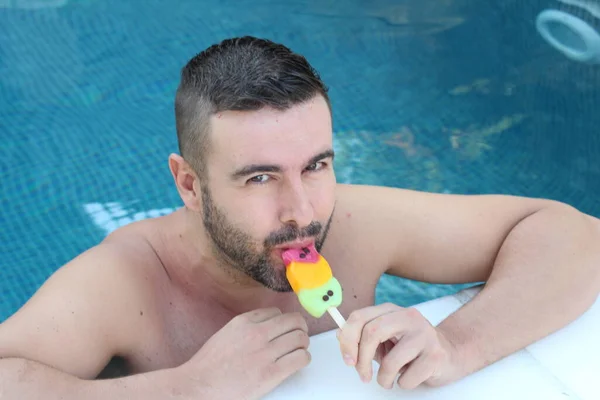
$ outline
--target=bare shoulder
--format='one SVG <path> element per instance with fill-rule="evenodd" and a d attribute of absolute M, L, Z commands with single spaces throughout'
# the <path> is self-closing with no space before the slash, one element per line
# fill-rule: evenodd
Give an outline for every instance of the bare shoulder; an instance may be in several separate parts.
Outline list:
<path fill-rule="evenodd" d="M 118 231 L 96 246 L 79 255 L 53 273 L 21 308 L 0 325 L 0 358 L 15 357 L 40 362 L 84 379 L 90 379 L 98 375 L 109 361 L 116 356 L 126 357 L 137 345 L 141 332 L 147 329 L 153 304 L 152 287 L 161 271 L 152 265 L 156 263 L 152 249 L 147 242 L 131 228 Z"/>
<path fill-rule="evenodd" d="M 380 273 L 384 272 L 424 281 L 444 283 L 475 281 L 485 278 L 499 248 L 509 232 L 521 221 L 536 212 L 547 207 L 573 208 L 568 205 L 551 200 L 504 195 L 466 195 L 433 193 L 388 187 L 339 184 L 338 188 L 336 210 L 337 233 L 340 239 L 350 243 L 366 244 L 384 260 L 373 268 L 381 268 Z"/>
<path fill-rule="evenodd" d="M 430 209 L 437 206 L 448 205 L 457 205 L 492 204 L 503 208 L 515 205 L 520 206 L 526 205 L 537 206 L 542 204 L 559 203 L 548 199 L 524 197 L 500 194 L 492 194 L 472 195 L 428 192 L 394 187 L 354 184 L 337 184 L 338 199 L 355 207 L 363 207 L 376 206 L 410 208 Z"/>
<path fill-rule="evenodd" d="M 435 193 L 390 187 L 363 185 L 339 184 L 337 198 L 340 211 L 345 213 L 351 223 L 359 223 L 377 230 L 393 228 L 395 233 L 403 233 L 414 232 L 418 225 L 428 224 L 438 226 L 449 223 L 463 223 L 467 221 L 495 216 L 510 222 L 550 205 L 565 205 L 553 200 L 505 195 L 470 195 Z"/>

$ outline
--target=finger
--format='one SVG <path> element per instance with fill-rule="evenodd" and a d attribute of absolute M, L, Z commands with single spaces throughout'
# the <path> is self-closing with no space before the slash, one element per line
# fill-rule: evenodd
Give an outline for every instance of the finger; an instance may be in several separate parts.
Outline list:
<path fill-rule="evenodd" d="M 425 352 L 416 358 L 400 376 L 397 381 L 399 386 L 404 389 L 413 389 L 415 388 L 424 382 L 432 375 L 435 370 L 435 363 L 430 361 L 430 359 Z"/>
<path fill-rule="evenodd" d="M 378 374 L 377 380 L 380 385 L 385 388 L 391 389 L 396 378 L 396 377 L 404 367 L 419 356 L 422 352 L 424 348 L 424 341 L 422 336 L 404 336 L 384 358 L 383 356 Z"/>
<path fill-rule="evenodd" d="M 276 361 L 284 356 L 297 350 L 308 349 L 310 342 L 308 334 L 300 329 L 295 330 L 280 336 L 271 341 L 267 348 L 270 353 L 273 360 Z"/>
<path fill-rule="evenodd" d="M 277 382 L 281 382 L 282 381 L 294 373 L 307 366 L 311 360 L 311 354 L 305 349 L 301 348 L 286 354 L 276 360 L 270 373 L 269 379 L 273 375 Z"/>
<path fill-rule="evenodd" d="M 283 356 L 266 368 L 261 380 L 260 385 L 262 389 L 262 394 L 265 395 L 270 392 L 283 382 L 286 379 L 309 364 L 311 360 L 311 355 L 306 349 L 299 349 Z"/>
<path fill-rule="evenodd" d="M 360 341 L 364 325 L 374 319 L 387 313 L 396 311 L 400 308 L 390 303 L 386 303 L 380 305 L 368 307 L 355 311 L 349 315 L 345 325 L 340 329 L 338 337 L 342 354 L 345 362 L 349 365 L 356 365 L 358 354 L 358 345 Z"/>
<path fill-rule="evenodd" d="M 401 368 L 400 369 L 398 373 L 401 374 L 403 374 L 410 365 L 411 365 L 410 362 L 406 364 Z"/>
<path fill-rule="evenodd" d="M 377 349 L 379 345 L 395 337 L 399 339 L 404 326 L 402 319 L 401 313 L 395 312 L 391 312 L 383 315 L 369 322 L 364 326 L 358 348 L 358 355 L 356 367 L 357 371 L 364 382 L 369 382 L 372 378 L 372 362 L 375 357 Z"/>
<path fill-rule="evenodd" d="M 249 321 L 254 323 L 258 323 L 263 321 L 268 320 L 282 314 L 281 310 L 275 307 L 266 308 L 258 309 L 248 312 L 239 316 L 245 317 Z"/>
<path fill-rule="evenodd" d="M 388 340 L 380 345 L 377 350 L 376 353 L 374 360 L 378 363 L 380 364 L 382 359 L 394 348 L 394 346 L 398 341 L 397 337 L 393 337 Z"/>
<path fill-rule="evenodd" d="M 268 320 L 262 322 L 262 323 L 267 331 L 268 340 L 271 341 L 282 335 L 295 330 L 300 330 L 308 334 L 308 327 L 305 318 L 300 313 L 294 312 L 296 313 L 289 313 L 278 315 Z"/>

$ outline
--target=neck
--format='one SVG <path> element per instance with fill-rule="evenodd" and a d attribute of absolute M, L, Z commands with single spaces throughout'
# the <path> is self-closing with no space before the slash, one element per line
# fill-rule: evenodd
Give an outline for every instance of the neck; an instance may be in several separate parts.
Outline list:
<path fill-rule="evenodd" d="M 279 293 L 266 288 L 243 273 L 216 257 L 212 247 L 212 243 L 205 231 L 202 222 L 201 217 L 192 211 L 184 208 L 173 213 L 172 226 L 176 227 L 175 240 L 179 245 L 171 249 L 172 261 L 167 268 L 172 281 L 189 296 L 202 302 L 206 302 L 222 308 L 235 315 L 255 309 L 283 304 L 294 297 L 292 293 Z"/>

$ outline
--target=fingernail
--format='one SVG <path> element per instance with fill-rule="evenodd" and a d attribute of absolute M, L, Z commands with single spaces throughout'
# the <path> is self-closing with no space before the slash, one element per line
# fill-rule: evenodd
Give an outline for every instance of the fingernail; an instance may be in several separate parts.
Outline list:
<path fill-rule="evenodd" d="M 365 383 L 369 383 L 371 379 L 370 380 L 370 376 L 365 375 L 361 375 L 361 380 Z"/>
<path fill-rule="evenodd" d="M 350 366 L 354 365 L 354 361 L 350 355 L 346 354 L 344 354 L 343 357 L 345 363 Z"/>

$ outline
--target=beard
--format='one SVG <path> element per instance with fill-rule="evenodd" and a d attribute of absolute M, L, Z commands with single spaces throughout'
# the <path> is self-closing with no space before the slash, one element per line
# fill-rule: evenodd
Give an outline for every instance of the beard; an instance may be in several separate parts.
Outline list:
<path fill-rule="evenodd" d="M 291 292 L 292 288 L 287 279 L 284 268 L 276 268 L 271 254 L 274 247 L 290 241 L 307 238 L 315 238 L 315 248 L 320 252 L 328 233 L 333 214 L 331 214 L 324 228 L 320 222 L 314 221 L 302 229 L 292 225 L 287 225 L 277 231 L 271 233 L 264 239 L 261 250 L 255 240 L 247 233 L 228 220 L 226 213 L 215 204 L 208 188 L 202 186 L 203 224 L 208 235 L 212 241 L 214 253 L 218 260 L 236 270 L 240 271 L 269 289 L 279 292 Z"/>

